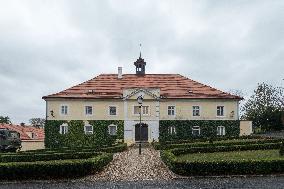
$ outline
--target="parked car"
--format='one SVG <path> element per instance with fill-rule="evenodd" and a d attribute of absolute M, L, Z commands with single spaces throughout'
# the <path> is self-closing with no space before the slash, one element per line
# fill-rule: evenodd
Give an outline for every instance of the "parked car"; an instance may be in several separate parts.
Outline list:
<path fill-rule="evenodd" d="M 6 129 L 0 129 L 0 151 L 3 152 L 16 152 L 16 151 L 21 149 L 21 143 L 20 134 L 18 132 Z"/>

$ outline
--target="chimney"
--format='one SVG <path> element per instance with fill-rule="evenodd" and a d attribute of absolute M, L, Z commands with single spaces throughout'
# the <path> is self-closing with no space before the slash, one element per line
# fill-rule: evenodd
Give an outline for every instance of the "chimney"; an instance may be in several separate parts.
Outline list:
<path fill-rule="evenodd" d="M 122 79 L 122 67 L 118 67 L 118 79 Z"/>

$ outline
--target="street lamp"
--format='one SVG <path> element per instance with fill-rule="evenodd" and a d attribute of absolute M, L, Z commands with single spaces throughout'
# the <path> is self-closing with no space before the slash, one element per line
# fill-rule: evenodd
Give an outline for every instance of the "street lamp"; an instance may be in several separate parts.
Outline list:
<path fill-rule="evenodd" d="M 139 155 L 141 155 L 141 133 L 142 135 L 141 130 L 142 125 L 141 120 L 142 114 L 142 110 L 143 96 L 141 95 L 137 97 L 138 104 L 141 106 L 139 106 L 140 112 L 140 117 L 139 132 Z"/>

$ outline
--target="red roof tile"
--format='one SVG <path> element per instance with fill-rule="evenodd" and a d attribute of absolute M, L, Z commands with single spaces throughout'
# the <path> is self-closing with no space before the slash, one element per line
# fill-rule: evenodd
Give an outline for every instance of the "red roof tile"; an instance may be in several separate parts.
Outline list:
<path fill-rule="evenodd" d="M 0 128 L 4 128 L 10 130 L 15 131 L 21 134 L 20 135 L 21 140 L 31 140 L 35 141 L 36 140 L 40 140 L 40 141 L 44 140 L 45 135 L 44 130 L 45 129 L 39 128 L 38 128 L 30 126 L 23 126 L 19 125 L 5 124 L 1 123 L 0 126 Z M 31 138 L 28 134 L 30 132 L 35 134 L 35 138 Z"/>
<path fill-rule="evenodd" d="M 163 98 L 188 99 L 203 99 L 207 98 L 214 99 L 236 99 L 241 100 L 241 97 L 229 94 L 190 79 L 178 74 L 146 74 L 142 76 L 139 76 L 135 74 L 124 74 L 122 79 L 118 79 L 116 74 L 102 74 L 94 78 L 85 82 L 55 94 L 44 96 L 43 99 L 52 98 L 84 98 L 88 99 L 103 98 L 122 98 L 123 93 L 123 89 L 132 88 L 160 88 L 161 91 L 160 94 Z M 91 92 L 88 90 L 95 90 Z"/>

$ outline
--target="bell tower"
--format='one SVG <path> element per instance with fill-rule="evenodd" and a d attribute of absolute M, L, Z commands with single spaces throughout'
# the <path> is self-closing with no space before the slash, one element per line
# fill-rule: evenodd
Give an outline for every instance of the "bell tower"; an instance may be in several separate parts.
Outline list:
<path fill-rule="evenodd" d="M 145 75 L 145 69 L 146 63 L 142 57 L 141 59 L 141 43 L 140 45 L 140 55 L 139 57 L 134 64 L 136 67 L 136 75 L 143 75 L 141 76 Z"/>

